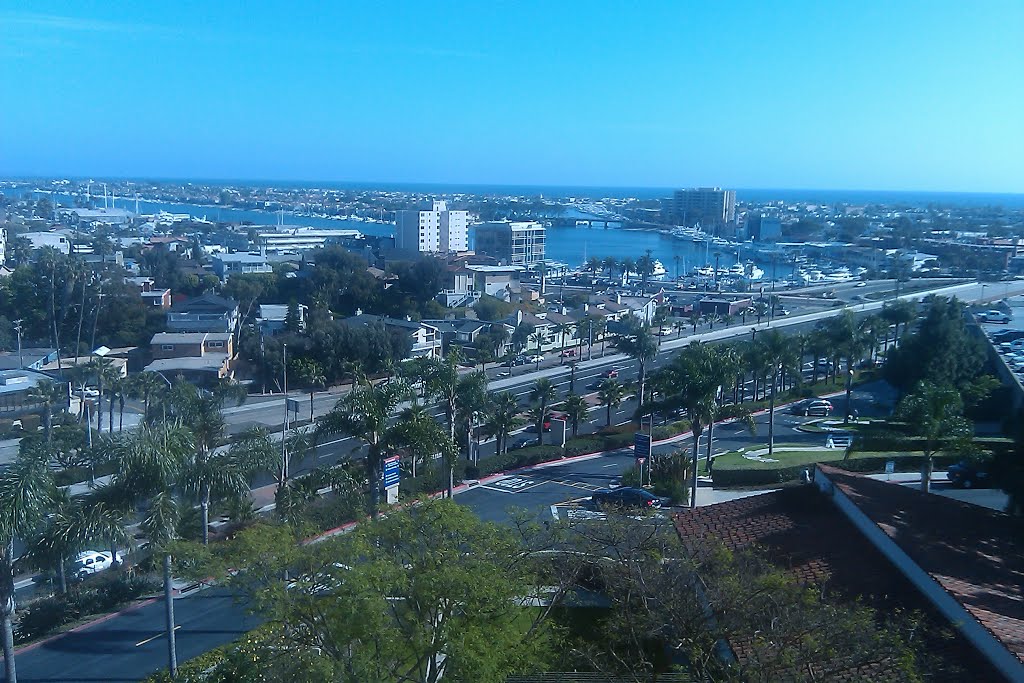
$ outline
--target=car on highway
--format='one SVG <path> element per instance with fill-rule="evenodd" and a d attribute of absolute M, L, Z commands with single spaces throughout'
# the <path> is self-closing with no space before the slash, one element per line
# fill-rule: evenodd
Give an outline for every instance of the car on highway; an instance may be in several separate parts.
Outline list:
<path fill-rule="evenodd" d="M 1009 315 L 1004 312 L 997 310 L 989 310 L 978 313 L 976 317 L 980 322 L 989 323 L 1008 324 L 1011 319 Z"/>
<path fill-rule="evenodd" d="M 861 281 L 854 285 L 855 288 L 862 288 L 867 286 L 867 282 Z"/>
<path fill-rule="evenodd" d="M 964 461 L 951 465 L 947 470 L 947 476 L 953 487 L 967 489 L 974 488 L 988 488 L 992 486 L 991 479 L 991 473 L 988 464 Z"/>
<path fill-rule="evenodd" d="M 570 358 L 576 356 L 576 349 L 566 349 L 561 352 L 560 356 L 563 358 Z"/>
<path fill-rule="evenodd" d="M 544 356 L 540 354 L 534 354 L 529 357 L 528 361 L 531 363 L 539 363 L 544 361 Z"/>
<path fill-rule="evenodd" d="M 619 487 L 612 489 L 603 489 L 593 492 L 591 499 L 592 503 L 598 507 L 630 509 L 657 509 L 669 503 L 667 499 L 655 495 L 644 489 L 632 487 Z"/>
<path fill-rule="evenodd" d="M 535 445 L 537 441 L 536 437 L 522 436 L 511 442 L 509 446 L 509 450 L 516 450 Z"/>
<path fill-rule="evenodd" d="M 618 368 L 614 368 L 606 370 L 602 374 L 602 378 L 617 378 L 619 373 Z"/>
<path fill-rule="evenodd" d="M 823 399 L 813 399 L 794 404 L 791 409 L 791 413 L 795 415 L 827 417 L 831 414 L 834 408 L 830 401 Z"/>
<path fill-rule="evenodd" d="M 72 559 L 71 566 L 71 574 L 80 580 L 94 574 L 99 573 L 119 564 L 121 560 L 120 556 L 115 555 L 112 561 L 110 553 L 91 550 L 87 550 L 80 553 Z"/>

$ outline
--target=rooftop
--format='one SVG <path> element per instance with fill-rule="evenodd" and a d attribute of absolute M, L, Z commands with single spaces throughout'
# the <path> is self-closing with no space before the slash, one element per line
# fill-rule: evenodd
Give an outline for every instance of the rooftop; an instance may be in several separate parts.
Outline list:
<path fill-rule="evenodd" d="M 151 340 L 151 344 L 200 344 L 206 341 L 222 341 L 226 342 L 231 339 L 232 335 L 228 333 L 182 333 L 162 332 L 154 335 Z"/>

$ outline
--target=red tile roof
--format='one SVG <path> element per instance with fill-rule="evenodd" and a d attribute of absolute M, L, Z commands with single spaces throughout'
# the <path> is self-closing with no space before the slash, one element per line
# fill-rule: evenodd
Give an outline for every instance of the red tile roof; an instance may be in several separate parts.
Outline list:
<path fill-rule="evenodd" d="M 928 680 L 960 680 L 945 674 L 969 672 L 972 681 L 1004 680 L 964 637 L 951 629 L 949 623 L 895 566 L 872 545 L 829 499 L 812 486 L 790 488 L 681 512 L 674 518 L 681 540 L 717 539 L 731 550 L 755 549 L 803 583 L 821 588 L 835 600 L 859 600 L 883 614 L 893 614 L 896 610 L 919 611 L 930 625 L 923 644 L 936 672 L 946 672 Z M 850 680 L 877 680 L 885 668 L 884 661 L 869 667 L 872 673 L 849 671 Z M 743 643 L 732 643 L 737 656 L 743 658 Z M 940 631 L 953 634 L 942 638 Z"/>
<path fill-rule="evenodd" d="M 916 564 L 933 578 L 1023 663 L 1024 661 L 1024 547 L 1020 544 L 1024 537 L 1024 521 L 995 511 L 943 497 L 926 494 L 917 489 L 854 475 L 832 467 L 821 465 L 821 469 L 846 496 L 905 552 Z"/>

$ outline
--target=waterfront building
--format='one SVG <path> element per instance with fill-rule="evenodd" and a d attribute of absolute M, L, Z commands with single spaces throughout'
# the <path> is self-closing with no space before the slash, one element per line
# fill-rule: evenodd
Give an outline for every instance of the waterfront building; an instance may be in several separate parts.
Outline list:
<path fill-rule="evenodd" d="M 462 252 L 468 250 L 468 235 L 469 215 L 467 211 L 449 210 L 445 201 L 434 201 L 431 210 L 418 211 L 414 210 L 397 211 L 395 234 L 397 248 L 402 250 L 432 253 Z"/>
<path fill-rule="evenodd" d="M 481 223 L 474 226 L 474 250 L 478 253 L 488 255 L 506 264 L 529 267 L 545 259 L 546 228 L 542 223 L 535 221 L 523 221 L 513 222 L 503 221 Z"/>
<path fill-rule="evenodd" d="M 756 215 L 748 215 L 747 220 L 747 236 L 758 242 L 775 241 L 779 239 L 782 235 L 780 218 L 776 217 L 760 214 Z"/>
<path fill-rule="evenodd" d="M 735 190 L 727 190 L 717 187 L 711 188 L 694 188 L 677 190 L 669 202 L 669 212 L 674 220 L 690 227 L 698 223 L 705 228 L 726 226 L 735 222 L 735 209 L 736 195 Z"/>
<path fill-rule="evenodd" d="M 257 246 L 261 254 L 276 253 L 298 253 L 323 247 L 328 244 L 338 244 L 350 246 L 364 239 L 364 235 L 360 231 L 351 229 L 333 230 L 306 228 L 301 227 L 260 233 L 256 237 Z"/>

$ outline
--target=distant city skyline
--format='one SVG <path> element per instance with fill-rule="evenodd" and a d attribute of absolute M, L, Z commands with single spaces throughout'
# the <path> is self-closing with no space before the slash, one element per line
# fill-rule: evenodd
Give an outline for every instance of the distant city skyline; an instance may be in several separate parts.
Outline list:
<path fill-rule="evenodd" d="M 1024 140 L 1019 113 L 1024 110 L 1024 51 L 1020 47 L 1024 2 L 860 3 L 844 7 L 814 3 L 659 3 L 629 8 L 610 3 L 484 5 L 399 3 L 387 8 L 341 4 L 311 10 L 275 2 L 162 7 L 100 2 L 41 10 L 33 3 L 14 1 L 0 9 L 0 54 L 8 68 L 4 113 L 0 117 L 0 175 L 233 179 L 270 182 L 656 188 L 700 187 L 933 192 L 1024 193 Z"/>

